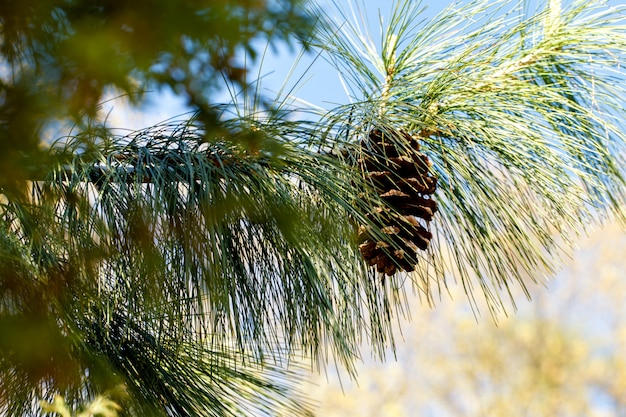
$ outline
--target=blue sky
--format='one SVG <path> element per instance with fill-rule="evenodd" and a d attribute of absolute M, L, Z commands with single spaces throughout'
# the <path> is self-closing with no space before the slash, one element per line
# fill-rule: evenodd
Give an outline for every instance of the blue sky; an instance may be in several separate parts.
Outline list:
<path fill-rule="evenodd" d="M 267 54 L 256 64 L 261 65 L 250 71 L 249 80 L 261 79 L 261 91 L 268 97 L 275 97 L 284 86 L 284 93 L 292 91 L 293 95 L 314 105 L 329 109 L 341 104 L 347 104 L 349 100 L 341 83 L 338 72 L 315 50 L 300 56 L 301 49 L 296 45 L 289 47 L 282 45 L 274 49 L 268 48 Z M 119 123 L 125 127 L 139 128 L 150 126 L 166 119 L 180 115 L 189 111 L 185 104 L 185 99 L 177 96 L 170 91 L 148 93 L 148 101 L 139 112 L 129 114 L 128 109 L 118 101 L 114 100 L 104 106 L 105 113 L 114 107 L 114 115 L 111 119 L 114 124 Z M 393 3 L 391 0 L 356 0 L 359 9 L 355 9 L 357 13 L 364 13 L 371 28 L 371 33 L 375 40 L 379 35 L 379 19 L 385 20 L 389 14 Z M 426 9 L 422 17 L 430 19 L 446 6 L 448 2 L 423 1 L 422 4 Z M 317 2 L 327 11 L 331 12 L 336 9 L 331 0 L 321 0 Z M 214 100 L 221 103 L 229 101 L 229 96 L 225 93 Z M 339 0 L 338 3 L 344 6 L 348 4 L 348 0 Z M 259 43 L 259 53 L 266 45 Z M 117 114 L 120 109 L 125 114 Z"/>
<path fill-rule="evenodd" d="M 292 91 L 293 95 L 314 105 L 329 109 L 341 104 L 347 104 L 349 99 L 340 80 L 339 73 L 315 51 L 303 55 L 298 59 L 300 50 L 296 44 L 291 49 L 283 45 L 275 49 L 269 48 L 262 61 L 256 63 L 261 66 L 250 71 L 249 80 L 261 79 L 260 89 L 268 97 L 275 97 L 280 89 L 286 86 L 283 93 Z M 115 101 L 104 105 L 105 111 L 109 111 L 112 106 L 115 110 L 111 119 L 112 124 L 121 123 L 124 127 L 139 128 L 149 126 L 166 119 L 180 115 L 189 111 L 185 106 L 185 99 L 168 91 L 149 93 L 147 102 L 139 112 L 129 113 L 128 108 Z M 354 10 L 358 14 L 363 13 L 369 25 L 371 35 L 376 42 L 380 35 L 380 21 L 386 22 L 395 1 L 387 0 L 337 0 L 336 3 L 347 8 L 348 4 L 356 5 Z M 422 15 L 423 19 L 431 19 L 453 1 L 421 1 L 421 6 L 425 9 Z M 535 10 L 549 0 L 523 0 L 519 3 L 528 11 Z M 317 0 L 323 9 L 331 14 L 337 10 L 332 0 Z M 226 93 L 217 97 L 212 101 L 222 103 L 230 100 Z M 612 0 L 607 3 L 612 6 L 624 4 L 624 0 Z M 460 5 L 469 3 L 465 0 L 455 2 Z M 262 42 L 259 46 L 260 53 L 265 46 Z M 294 91 L 289 89 L 296 85 Z M 124 113 L 118 115 L 120 109 Z M 564 0 L 563 4 L 571 2 Z M 512 0 L 511 5 L 517 2 Z"/>

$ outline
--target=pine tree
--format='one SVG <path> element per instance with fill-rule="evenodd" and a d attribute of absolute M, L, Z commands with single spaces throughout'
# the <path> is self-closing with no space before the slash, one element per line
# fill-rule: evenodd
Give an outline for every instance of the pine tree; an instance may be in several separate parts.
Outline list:
<path fill-rule="evenodd" d="M 0 412 L 9 415 L 37 415 L 39 400 L 53 405 L 57 394 L 71 410 L 103 398 L 121 407 L 120 415 L 233 415 L 279 412 L 289 415 L 309 413 L 306 401 L 294 395 L 290 383 L 303 372 L 291 360 L 304 356 L 318 366 L 334 359 L 351 371 L 365 341 L 379 358 L 395 346 L 392 322 L 405 311 L 405 290 L 412 285 L 431 303 L 453 277 L 463 285 L 470 299 L 483 295 L 492 311 L 504 307 L 508 288 L 517 282 L 523 289 L 537 270 L 556 272 L 560 257 L 578 234 L 606 218 L 625 218 L 623 106 L 622 65 L 626 48 L 623 9 L 577 1 L 561 5 L 557 0 L 533 14 L 504 0 L 475 0 L 462 7 L 455 3 L 430 20 L 422 20 L 420 5 L 408 0 L 394 2 L 379 45 L 372 41 L 356 10 L 306 10 L 301 2 L 196 2 L 174 7 L 166 0 L 155 2 L 149 9 L 134 3 L 53 0 L 9 2 L 0 6 L 1 53 L 10 71 L 0 79 L 1 246 L 0 257 Z M 351 103 L 330 109 L 303 108 L 294 97 L 263 96 L 238 58 L 256 56 L 255 39 L 265 38 L 270 46 L 294 36 L 329 59 L 344 79 Z M 96 118 L 103 91 L 114 87 L 127 94 L 152 86 L 167 87 L 187 98 L 195 116 L 131 132 L 114 131 Z M 69 133 L 48 146 L 41 146 L 49 127 L 71 122 Z M 221 85 L 232 93 L 232 102 L 220 105 L 212 101 Z"/>

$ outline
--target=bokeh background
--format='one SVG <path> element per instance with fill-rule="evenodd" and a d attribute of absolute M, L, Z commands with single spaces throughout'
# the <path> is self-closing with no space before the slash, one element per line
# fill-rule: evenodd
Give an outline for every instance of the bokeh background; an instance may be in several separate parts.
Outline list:
<path fill-rule="evenodd" d="M 366 357 L 358 368 L 358 383 L 340 372 L 330 371 L 326 374 L 312 376 L 306 389 L 318 403 L 318 416 L 462 416 L 626 416 L 626 235 L 618 224 L 609 224 L 580 240 L 565 268 L 557 276 L 538 285 L 531 285 L 531 300 L 526 300 L 521 292 L 514 294 L 517 310 L 510 308 L 508 313 L 492 317 L 484 310 L 478 316 L 471 308 L 461 288 L 453 284 L 433 309 L 415 300 L 411 310 L 412 319 L 401 322 L 403 337 L 398 341 L 397 358 L 381 363 Z"/>

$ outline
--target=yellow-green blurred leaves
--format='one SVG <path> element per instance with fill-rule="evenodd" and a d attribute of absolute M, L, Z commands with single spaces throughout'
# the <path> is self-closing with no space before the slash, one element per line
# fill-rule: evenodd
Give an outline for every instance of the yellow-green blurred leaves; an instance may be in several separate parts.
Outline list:
<path fill-rule="evenodd" d="M 311 389 L 313 398 L 320 401 L 319 416 L 383 416 L 382 410 L 392 410 L 398 416 L 420 415 L 493 417 L 614 416 L 626 411 L 626 358 L 623 347 L 626 336 L 626 310 L 623 303 L 626 285 L 620 272 L 626 269 L 623 255 L 626 244 L 626 236 L 620 226 L 613 223 L 578 241 L 578 249 L 564 272 L 548 284 L 549 288 L 533 288 L 533 301 L 517 303 L 520 310 L 507 317 L 499 316 L 497 326 L 488 315 L 474 317 L 459 287 L 451 286 L 455 301 L 443 298 L 432 311 L 420 305 L 412 305 L 412 323 L 402 323 L 404 340 L 397 353 L 398 361 L 382 364 L 371 361 L 360 367 L 358 383 L 318 377 L 314 379 L 319 386 Z"/>
<path fill-rule="evenodd" d="M 90 403 L 85 406 L 83 410 L 77 413 L 75 417 L 117 417 L 121 407 L 115 402 L 104 396 L 98 396 Z M 52 413 L 61 417 L 72 417 L 73 414 L 61 395 L 56 395 L 52 403 L 41 401 L 41 408 L 44 413 Z"/>

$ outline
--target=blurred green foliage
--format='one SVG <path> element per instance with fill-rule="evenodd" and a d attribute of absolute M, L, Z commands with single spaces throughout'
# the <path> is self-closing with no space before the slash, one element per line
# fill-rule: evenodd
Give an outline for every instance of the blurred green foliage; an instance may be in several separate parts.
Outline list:
<path fill-rule="evenodd" d="M 247 63 L 239 57 L 255 61 L 259 45 L 305 44 L 315 21 L 307 12 L 305 0 L 3 0 L 0 4 L 0 232 L 0 415 L 22 416 L 36 414 L 37 399 L 53 400 L 53 393 L 61 392 L 68 405 L 82 404 L 122 382 L 132 385 L 134 401 L 121 415 L 188 414 L 198 401 L 213 415 L 220 415 L 255 406 L 254 401 L 223 403 L 215 392 L 234 390 L 243 379 L 250 384 L 240 394 L 248 398 L 282 391 L 265 378 L 267 371 L 247 367 L 251 361 L 243 352 L 223 350 L 219 359 L 195 345 L 187 358 L 177 362 L 182 346 L 166 346 L 138 324 L 131 331 L 125 324 L 127 319 L 100 306 L 108 304 L 98 279 L 102 268 L 113 268 L 109 262 L 125 249 L 110 246 L 110 230 L 92 204 L 93 188 L 72 182 L 71 164 L 78 158 L 85 158 L 88 165 L 103 154 L 92 152 L 106 142 L 108 133 L 96 118 L 102 98 L 108 94 L 127 95 L 134 105 L 141 105 L 146 90 L 170 89 L 186 98 L 188 106 L 197 111 L 196 122 L 206 132 L 222 130 L 221 120 L 213 107 L 213 98 L 226 84 L 247 90 Z M 137 245 L 126 265 L 141 279 L 150 279 L 143 288 L 169 298 L 155 278 L 162 275 L 163 260 L 155 250 L 151 232 L 139 209 L 129 208 L 128 234 L 119 238 L 128 246 Z M 180 377 L 183 385 L 197 380 L 198 390 L 190 389 L 187 400 L 162 397 L 165 388 L 137 382 L 142 378 L 162 379 Z M 76 146 L 49 148 L 50 131 L 57 132 L 70 125 Z M 169 375 L 151 369 L 163 359 L 164 349 L 171 354 Z M 229 377 L 214 386 L 205 379 L 213 371 L 213 383 L 221 379 L 226 369 Z M 213 393 L 216 397 L 193 397 L 197 391 Z M 187 375 L 179 369 L 191 360 Z"/>
<path fill-rule="evenodd" d="M 246 67 L 240 58 L 245 54 L 250 59 L 256 59 L 258 45 L 284 43 L 299 40 L 305 43 L 314 22 L 306 12 L 303 0 L 189 0 L 178 2 L 166 0 L 137 0 L 120 2 L 115 0 L 5 0 L 0 5 L 0 186 L 5 189 L 16 181 L 28 179 L 27 166 L 45 155 L 38 151 L 46 125 L 52 121 L 68 120 L 80 129 L 90 128 L 104 92 L 114 90 L 116 94 L 127 94 L 136 105 L 141 101 L 143 90 L 169 87 L 176 93 L 186 96 L 190 107 L 200 111 L 200 117 L 210 129 L 217 126 L 218 118 L 211 106 L 211 96 L 227 82 L 246 88 Z"/>

